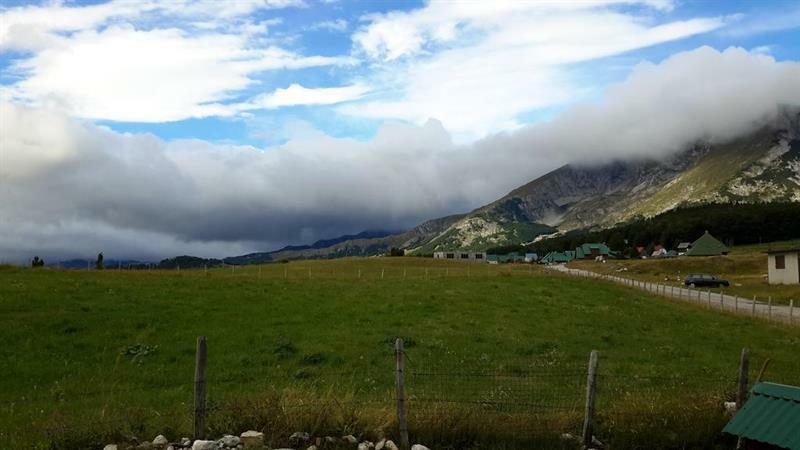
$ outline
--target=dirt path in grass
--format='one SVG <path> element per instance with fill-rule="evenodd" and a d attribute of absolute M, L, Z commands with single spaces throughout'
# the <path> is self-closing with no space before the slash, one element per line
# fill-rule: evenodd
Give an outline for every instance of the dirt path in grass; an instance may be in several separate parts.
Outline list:
<path fill-rule="evenodd" d="M 733 313 L 771 321 L 775 321 L 787 323 L 794 325 L 800 325 L 800 307 L 795 309 L 793 305 L 774 305 L 770 303 L 719 293 L 714 293 L 697 289 L 685 288 L 643 281 L 607 274 L 602 274 L 585 270 L 569 268 L 563 265 L 551 265 L 546 268 L 570 275 L 588 278 L 595 278 L 610 281 L 657 295 L 669 298 L 691 302 L 713 309 L 718 309 Z"/>

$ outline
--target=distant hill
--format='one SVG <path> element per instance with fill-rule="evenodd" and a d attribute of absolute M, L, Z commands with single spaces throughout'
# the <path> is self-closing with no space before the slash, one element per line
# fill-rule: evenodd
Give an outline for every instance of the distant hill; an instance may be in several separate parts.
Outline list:
<path fill-rule="evenodd" d="M 211 259 L 185 255 L 166 259 L 159 262 L 157 266 L 160 269 L 192 268 L 215 267 L 223 265 L 223 261 L 218 259 Z"/>
<path fill-rule="evenodd" d="M 306 251 L 311 251 L 333 247 L 343 242 L 354 241 L 360 241 L 380 238 L 394 234 L 394 232 L 377 230 L 370 230 L 352 235 L 344 235 L 336 238 L 319 240 L 310 245 L 287 246 L 280 249 L 268 252 L 259 252 L 238 256 L 223 258 L 225 264 L 239 265 L 248 264 L 257 264 L 278 261 L 287 257 L 286 255 L 302 254 Z"/>
<path fill-rule="evenodd" d="M 95 267 L 95 258 L 90 259 L 75 259 L 60 261 L 54 264 L 47 263 L 48 266 L 54 266 L 69 269 L 87 269 L 87 266 L 93 268 Z M 125 268 L 132 267 L 136 267 L 153 263 L 136 260 L 124 260 L 106 259 L 104 262 L 104 267 L 108 269 L 121 267 Z"/>

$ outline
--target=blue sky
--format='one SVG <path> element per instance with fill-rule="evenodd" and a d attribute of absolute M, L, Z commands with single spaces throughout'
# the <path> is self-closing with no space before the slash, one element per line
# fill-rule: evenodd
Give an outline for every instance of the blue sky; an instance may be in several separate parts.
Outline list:
<path fill-rule="evenodd" d="M 0 260 L 24 260 L 35 254 L 58 258 L 91 256 L 102 250 L 110 258 L 156 259 L 182 253 L 216 257 L 263 250 L 372 229 L 408 229 L 422 221 L 479 207 L 563 164 L 626 158 L 661 158 L 700 140 L 720 142 L 746 134 L 777 116 L 783 105 L 800 105 L 800 3 L 793 1 L 602 0 L 579 2 L 470 1 L 164 0 L 56 1 L 30 2 L 11 0 L 0 5 Z"/>
<path fill-rule="evenodd" d="M 561 8 L 530 14 L 530 33 L 535 35 L 538 17 L 557 26 L 581 15 L 614 24 L 624 19 L 643 28 L 627 30 L 619 39 L 640 39 L 650 27 L 704 19 L 707 23 L 670 32 L 648 44 L 622 45 L 589 55 L 541 64 L 542 70 L 559 70 L 539 81 L 544 86 L 554 78 L 570 77 L 572 86 L 557 86 L 565 92 L 513 106 L 506 114 L 490 114 L 463 121 L 457 120 L 458 112 L 419 103 L 409 90 L 426 81 L 424 75 L 413 74 L 411 67 L 440 59 L 447 52 L 473 50 L 473 58 L 481 58 L 481 48 L 492 49 L 481 40 L 490 40 L 506 19 L 520 13 L 513 11 L 484 22 L 480 16 L 445 11 L 425 2 L 312 1 L 258 2 L 235 13 L 222 14 L 206 2 L 192 14 L 159 9 L 158 5 L 179 3 L 175 1 L 151 2 L 140 1 L 104 3 L 112 6 L 88 23 L 58 25 L 55 8 L 75 11 L 104 5 L 99 1 L 52 3 L 14 1 L 4 7 L 7 17 L 15 11 L 40 9 L 39 15 L 49 15 L 50 32 L 62 43 L 16 43 L 6 35 L 5 51 L 0 55 L 1 81 L 19 101 L 35 103 L 47 96 L 61 96 L 74 113 L 123 132 L 151 132 L 165 139 L 189 138 L 254 145 L 262 148 L 286 142 L 300 120 L 331 136 L 370 139 L 386 119 L 422 124 L 428 117 L 440 120 L 459 142 L 466 142 L 552 117 L 570 104 L 601 98 L 604 87 L 624 79 L 640 61 L 658 62 L 673 54 L 706 45 L 722 50 L 733 45 L 759 51 L 781 60 L 796 60 L 800 51 L 800 5 L 791 1 L 760 2 L 682 1 L 626 2 L 565 11 Z M 297 85 L 309 90 L 362 85 L 364 93 L 341 96 L 342 102 L 315 105 L 312 90 L 281 106 L 220 113 L 192 111 L 191 105 L 169 117 L 148 117 L 145 111 L 131 117 L 90 105 L 103 99 L 83 98 L 84 107 L 69 105 L 71 95 L 88 97 L 52 80 L 65 67 L 44 62 L 25 67 L 37 54 L 49 51 L 48 45 L 78 46 L 85 50 L 88 63 L 102 64 L 102 60 L 92 61 L 90 45 L 112 45 L 108 30 L 126 26 L 123 39 L 136 39 L 134 31 L 181 30 L 183 41 L 197 37 L 238 36 L 232 48 L 220 48 L 219 61 L 226 61 L 231 51 L 255 47 L 280 49 L 296 57 L 350 58 L 350 62 L 301 64 L 302 67 L 244 70 L 234 75 L 248 79 L 246 85 L 227 83 L 203 87 L 212 92 L 187 101 L 232 105 Z M 379 48 L 365 51 L 364 34 L 382 27 L 417 28 L 415 36 L 400 36 L 394 44 L 403 46 L 402 40 L 422 39 L 420 47 L 392 57 L 379 49 L 393 38 L 375 43 Z M 454 36 L 439 40 L 430 35 L 445 23 L 454 26 Z M 503 45 L 530 45 L 530 53 L 536 53 L 539 42 L 523 40 Z M 40 80 L 35 87 L 18 89 L 26 77 Z M 475 81 L 468 89 L 481 88 L 496 81 L 489 79 Z M 564 45 L 569 36 L 552 35 L 556 45 Z M 263 27 L 244 36 L 243 24 Z M 82 46 L 76 36 L 96 32 Z M 463 107 L 474 111 L 480 103 L 465 102 Z M 151 76 L 156 79 L 161 68 L 153 65 Z M 446 89 L 447 82 L 430 80 L 441 85 L 432 89 Z M 464 76 L 482 76 L 480 69 Z M 148 64 L 146 60 L 131 61 L 134 65 Z M 153 108 L 158 108 L 158 97 L 153 98 Z M 198 71 L 209 61 L 198 62 Z M 465 93 L 454 91 L 454 97 Z"/>

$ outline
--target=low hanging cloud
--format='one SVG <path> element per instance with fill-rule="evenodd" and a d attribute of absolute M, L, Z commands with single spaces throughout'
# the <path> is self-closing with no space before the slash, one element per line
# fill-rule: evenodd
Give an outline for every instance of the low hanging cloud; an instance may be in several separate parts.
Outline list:
<path fill-rule="evenodd" d="M 772 57 L 736 48 L 720 51 L 706 47 L 675 55 L 658 64 L 641 63 L 624 82 L 610 87 L 601 101 L 572 107 L 553 120 L 494 135 L 470 145 L 454 145 L 450 133 L 435 119 L 421 126 L 388 122 L 368 142 L 317 135 L 264 149 L 245 146 L 222 145 L 196 140 L 164 141 L 151 135 L 118 133 L 54 110 L 0 102 L 0 260 L 22 261 L 35 254 L 49 258 L 89 256 L 103 250 L 110 259 L 118 256 L 153 259 L 185 253 L 207 256 L 225 256 L 369 229 L 407 228 L 423 220 L 480 206 L 564 163 L 665 156 L 699 140 L 723 142 L 748 133 L 774 118 L 783 105 L 800 105 L 800 63 L 775 61 Z"/>

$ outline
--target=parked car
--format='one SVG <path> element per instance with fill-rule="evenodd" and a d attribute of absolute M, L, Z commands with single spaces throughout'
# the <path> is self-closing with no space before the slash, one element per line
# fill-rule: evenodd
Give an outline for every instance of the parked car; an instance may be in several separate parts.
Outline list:
<path fill-rule="evenodd" d="M 684 281 L 684 285 L 691 287 L 728 287 L 730 284 L 728 280 L 722 279 L 709 274 L 689 274 Z"/>

